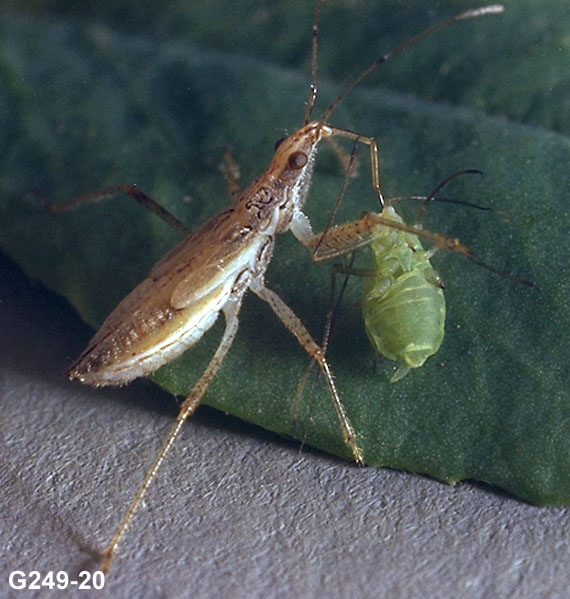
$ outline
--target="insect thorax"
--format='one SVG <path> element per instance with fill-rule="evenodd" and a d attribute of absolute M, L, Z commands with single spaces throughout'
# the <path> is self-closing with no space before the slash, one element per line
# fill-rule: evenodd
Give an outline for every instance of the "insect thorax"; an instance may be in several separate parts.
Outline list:
<path fill-rule="evenodd" d="M 426 278 L 434 284 L 438 284 L 439 277 L 431 265 L 427 253 L 424 249 L 417 235 L 412 233 L 391 228 L 384 225 L 378 225 L 372 236 L 373 237 L 370 247 L 374 263 L 374 284 L 378 285 L 380 280 L 386 278 L 388 286 L 405 273 L 418 270 L 424 272 Z M 388 204 L 381 214 L 382 218 L 399 223 L 403 223 L 402 219 L 395 211 L 392 206 Z"/>

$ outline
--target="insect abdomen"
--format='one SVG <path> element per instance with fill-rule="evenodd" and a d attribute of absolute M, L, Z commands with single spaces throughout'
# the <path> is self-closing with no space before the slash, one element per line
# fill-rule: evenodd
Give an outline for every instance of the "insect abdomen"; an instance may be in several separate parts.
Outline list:
<path fill-rule="evenodd" d="M 381 354 L 388 359 L 401 361 L 402 364 L 392 379 L 393 383 L 406 375 L 410 368 L 420 368 L 428 358 L 438 351 L 444 336 L 445 302 L 442 289 L 427 281 L 421 271 L 412 271 L 403 275 L 394 281 L 386 293 L 382 297 L 365 295 L 363 302 L 363 311 L 367 334 L 376 352 Z"/>
<path fill-rule="evenodd" d="M 391 360 L 401 361 L 400 365 L 390 382 L 396 382 L 405 376 L 411 368 L 421 367 L 428 358 L 437 352 L 443 339 L 446 308 L 441 279 L 430 263 L 416 235 L 380 226 L 378 233 L 371 245 L 375 266 L 373 275 L 365 278 L 362 305 L 366 332 L 376 352 Z M 402 221 L 390 207 L 389 218 Z"/>
<path fill-rule="evenodd" d="M 226 288 L 221 287 L 195 304 L 184 309 L 174 310 L 166 301 L 145 304 L 144 297 L 130 315 L 121 311 L 119 324 L 115 324 L 112 314 L 93 339 L 87 349 L 71 367 L 68 372 L 69 377 L 96 386 L 125 383 L 154 371 L 167 362 L 175 358 L 201 338 L 204 332 L 212 326 L 231 288 L 231 280 Z M 138 292 L 148 280 L 125 299 L 138 299 Z"/>

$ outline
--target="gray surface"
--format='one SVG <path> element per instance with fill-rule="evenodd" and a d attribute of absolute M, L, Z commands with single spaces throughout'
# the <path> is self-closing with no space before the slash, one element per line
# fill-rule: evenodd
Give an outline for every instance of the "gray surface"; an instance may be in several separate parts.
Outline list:
<path fill-rule="evenodd" d="M 567 538 L 570 510 L 535 508 L 483 487 L 466 484 L 453 488 L 410 474 L 355 466 L 287 441 L 203 407 L 185 429 L 127 537 L 107 583 L 105 597 L 382 597 L 547 598 L 568 597 L 570 551 Z M 67 382 L 62 373 L 70 359 L 82 349 L 90 334 L 62 301 L 29 282 L 13 265 L 0 256 L 0 377 L 2 462 L 0 488 L 2 495 L 0 597 L 32 595 L 10 591 L 6 582 L 9 570 L 66 570 L 75 576 L 82 568 L 96 565 L 90 554 L 104 546 L 169 426 L 176 408 L 172 399 L 145 381 L 122 388 L 95 390 Z M 66 592 L 65 597 L 104 596 L 99 592 Z"/>

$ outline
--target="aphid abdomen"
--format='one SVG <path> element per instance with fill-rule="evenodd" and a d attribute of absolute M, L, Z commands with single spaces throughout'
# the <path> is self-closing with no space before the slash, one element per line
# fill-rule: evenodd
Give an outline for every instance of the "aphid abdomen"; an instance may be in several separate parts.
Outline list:
<path fill-rule="evenodd" d="M 411 368 L 421 367 L 429 357 L 438 351 L 444 336 L 445 312 L 445 301 L 440 278 L 431 265 L 416 235 L 379 226 L 378 232 L 370 246 L 374 261 L 374 274 L 364 278 L 362 306 L 366 332 L 376 353 L 388 359 L 402 362 L 390 382 L 396 382 L 405 376 Z M 388 206 L 381 216 L 397 221 L 402 221 L 392 208 Z"/>
<path fill-rule="evenodd" d="M 395 382 L 407 374 L 410 368 L 420 368 L 428 358 L 439 350 L 444 335 L 445 309 L 445 301 L 442 289 L 427 280 L 421 270 L 415 270 L 404 274 L 394 281 L 383 296 L 365 293 L 363 299 L 363 313 L 368 337 L 376 352 L 391 360 L 403 362 L 391 380 Z M 366 286 L 371 283 L 367 279 Z"/>

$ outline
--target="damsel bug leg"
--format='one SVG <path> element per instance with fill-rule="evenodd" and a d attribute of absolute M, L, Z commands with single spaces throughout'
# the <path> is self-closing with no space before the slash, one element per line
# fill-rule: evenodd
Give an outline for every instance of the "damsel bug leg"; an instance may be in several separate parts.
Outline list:
<path fill-rule="evenodd" d="M 357 174 L 359 163 L 358 165 L 357 152 L 358 147 L 355 143 L 354 148 L 351 152 L 347 152 L 335 139 L 330 137 L 325 139 L 327 144 L 335 155 L 340 165 L 345 176 L 349 173 L 350 178 L 354 178 Z"/>
<path fill-rule="evenodd" d="M 243 291 L 238 298 L 228 302 L 223 308 L 226 321 L 225 331 L 218 347 L 208 366 L 190 394 L 182 404 L 177 418 L 163 444 L 152 465 L 148 470 L 142 484 L 130 505 L 124 517 L 106 548 L 103 555 L 102 571 L 107 572 L 122 540 L 136 512 L 153 482 L 160 468 L 165 457 L 178 436 L 186 420 L 194 413 L 211 382 L 220 368 L 237 332 L 239 323 L 238 315 L 243 295 Z"/>
<path fill-rule="evenodd" d="M 364 463 L 362 454 L 356 442 L 356 433 L 346 413 L 338 393 L 327 361 L 323 350 L 319 347 L 301 321 L 276 293 L 264 286 L 263 282 L 256 282 L 251 284 L 251 289 L 262 299 L 267 302 L 288 330 L 294 335 L 305 350 L 317 363 L 327 383 L 333 403 L 342 431 L 344 440 L 349 446 L 357 463 L 361 465 Z"/>
<path fill-rule="evenodd" d="M 367 244 L 371 248 L 372 267 L 362 268 L 340 265 L 334 265 L 331 289 L 335 288 L 335 273 L 341 273 L 363 277 L 362 311 L 366 331 L 375 352 L 391 360 L 397 360 L 401 364 L 390 381 L 397 382 L 413 368 L 420 368 L 427 358 L 437 352 L 443 339 L 446 308 L 442 280 L 430 263 L 431 256 L 441 248 L 459 253 L 500 275 L 523 284 L 536 286 L 531 282 L 501 271 L 484 263 L 468 248 L 456 239 L 422 229 L 424 215 L 428 205 L 449 181 L 465 174 L 482 174 L 479 170 L 467 169 L 452 174 L 439 183 L 427 197 L 388 198 L 380 214 L 367 214 L 357 221 L 330 228 L 330 219 L 323 233 L 314 237 L 308 244 L 316 261 L 341 256 Z M 406 225 L 393 208 L 393 201 L 411 199 L 421 201 L 415 226 Z M 326 348 L 334 310 L 329 308 L 323 344 Z M 308 372 L 300 382 L 295 399 L 297 403 L 308 380 Z M 419 242 L 420 237 L 432 242 L 432 248 L 426 251 Z M 456 200 L 446 201 L 478 208 L 483 207 Z M 346 186 L 346 178 L 338 204 Z M 343 286 L 337 305 L 341 302 Z"/>
<path fill-rule="evenodd" d="M 220 166 L 219 169 L 225 178 L 231 203 L 236 204 L 240 197 L 242 192 L 239 182 L 240 176 L 240 170 L 239 166 L 233 157 L 233 155 L 230 149 L 226 148 L 223 154 L 223 161 Z"/>
<path fill-rule="evenodd" d="M 503 277 L 524 285 L 537 288 L 536 283 L 516 276 L 496 268 L 484 262 L 469 248 L 463 245 L 458 238 L 449 237 L 445 235 L 420 229 L 414 226 L 394 221 L 374 213 L 368 213 L 361 219 L 341 225 L 332 228 L 324 234 L 315 235 L 307 245 L 314 252 L 318 245 L 318 252 L 313 256 L 316 262 L 332 259 L 369 244 L 374 230 L 379 224 L 384 226 L 413 234 L 429 241 L 439 248 L 461 254 L 475 263 Z"/>
<path fill-rule="evenodd" d="M 337 266 L 336 263 L 331 271 L 331 287 L 327 312 L 327 317 L 321 345 L 322 352 L 326 355 L 333 327 L 333 322 L 334 316 L 338 311 L 341 301 L 348 283 L 349 275 L 345 277 L 338 297 L 335 302 L 336 290 L 336 282 Z M 291 413 L 293 424 L 295 427 L 298 419 L 298 411 L 303 394 L 314 366 L 315 362 L 311 360 L 299 382 L 297 387 L 292 406 Z M 353 253 L 348 267 L 351 268 L 354 260 L 355 254 Z M 317 373 L 314 383 L 318 382 L 319 373 Z"/>
<path fill-rule="evenodd" d="M 329 120 L 341 100 L 382 63 L 440 29 L 459 21 L 501 12 L 503 8 L 497 5 L 466 11 L 426 30 L 382 55 L 350 82 L 316 121 L 310 120 L 317 93 L 317 53 L 318 26 L 321 2 L 317 0 L 312 37 L 312 75 L 304 125 L 281 140 L 276 146 L 270 164 L 243 193 L 238 186 L 239 171 L 228 152 L 224 159 L 226 179 L 233 205 L 211 217 L 189 236 L 186 227 L 135 186 L 121 185 L 85 195 L 50 207 L 51 212 L 61 212 L 84 203 L 122 194 L 134 198 L 186 237 L 152 268 L 147 276 L 118 304 L 68 371 L 69 378 L 95 386 L 123 384 L 156 371 L 196 344 L 213 325 L 220 311 L 224 313 L 226 326 L 221 342 L 204 373 L 183 403 L 176 421 L 105 551 L 103 569 L 108 569 L 129 526 L 184 422 L 195 410 L 220 366 L 236 334 L 239 308 L 244 294 L 249 287 L 267 303 L 317 364 L 326 381 L 344 439 L 358 464 L 364 463 L 355 432 L 339 396 L 323 349 L 319 347 L 301 322 L 276 294 L 264 286 L 264 276 L 271 259 L 276 236 L 289 230 L 313 252 L 316 260 L 337 256 L 366 244 L 382 225 L 399 228 L 383 216 L 393 207 L 385 205 L 380 188 L 378 146 L 374 138 L 329 125 Z M 302 211 L 311 183 L 317 146 L 320 142 L 335 137 L 349 138 L 355 145 L 345 172 L 347 181 L 353 167 L 357 144 L 367 144 L 370 154 L 372 186 L 382 208 L 382 215 L 370 214 L 356 222 L 332 228 L 322 235 L 313 235 L 309 221 Z M 477 259 L 455 240 L 421 231 L 436 246 L 464 253 L 472 259 Z M 401 224 L 401 231 L 422 230 Z"/>
<path fill-rule="evenodd" d="M 98 191 L 84 194 L 59 202 L 49 205 L 48 210 L 53 213 L 58 213 L 74 209 L 86 203 L 94 203 L 106 199 L 123 195 L 130 197 L 162 219 L 167 224 L 183 236 L 187 236 L 191 231 L 181 222 L 163 207 L 147 195 L 134 185 L 126 184 L 122 184 L 103 189 Z"/>

